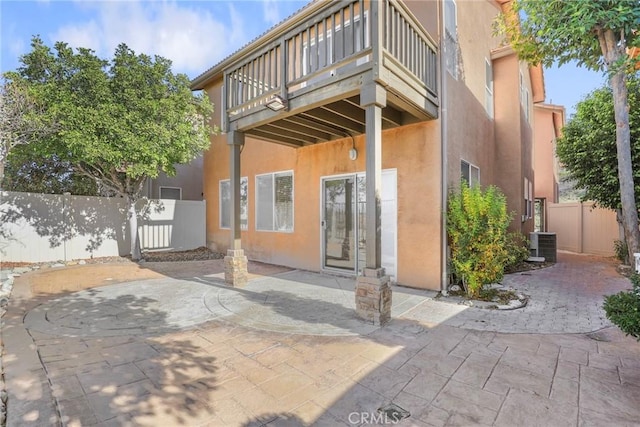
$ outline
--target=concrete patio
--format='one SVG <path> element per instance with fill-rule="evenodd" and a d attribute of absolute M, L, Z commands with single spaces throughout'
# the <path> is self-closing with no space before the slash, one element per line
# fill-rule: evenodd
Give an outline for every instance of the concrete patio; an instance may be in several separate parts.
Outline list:
<path fill-rule="evenodd" d="M 129 425 L 196 426 L 403 425 L 407 426 L 512 425 L 559 426 L 638 425 L 640 416 L 640 344 L 611 327 L 601 309 L 603 296 L 629 287 L 628 281 L 618 275 L 611 260 L 561 253 L 558 264 L 549 268 L 506 277 L 505 282 L 532 296 L 527 308 L 511 311 L 482 310 L 435 299 L 435 293 L 394 287 L 393 321 L 383 329 L 360 322 L 354 315 L 353 279 L 251 263 L 249 284 L 241 290 L 224 287 L 220 261 L 108 266 L 85 266 L 37 271 L 17 277 L 2 333 L 8 399 L 8 425 Z M 409 412 L 409 417 L 397 422 L 392 413 L 385 418 L 377 409 L 391 403 Z"/>

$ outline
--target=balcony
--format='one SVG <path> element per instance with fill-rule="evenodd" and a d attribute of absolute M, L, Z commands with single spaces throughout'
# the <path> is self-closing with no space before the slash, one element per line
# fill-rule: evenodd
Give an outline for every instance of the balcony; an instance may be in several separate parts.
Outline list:
<path fill-rule="evenodd" d="M 374 85 L 386 91 L 381 126 L 385 129 L 436 118 L 438 105 L 437 80 L 437 51 L 435 44 L 406 6 L 398 0 L 349 0 L 336 2 L 314 2 L 240 51 L 194 81 L 194 88 L 200 88 L 212 74 L 223 75 L 223 108 L 226 113 L 226 128 L 262 139 L 295 147 L 299 147 L 365 133 L 366 121 L 361 96 L 365 87 Z"/>

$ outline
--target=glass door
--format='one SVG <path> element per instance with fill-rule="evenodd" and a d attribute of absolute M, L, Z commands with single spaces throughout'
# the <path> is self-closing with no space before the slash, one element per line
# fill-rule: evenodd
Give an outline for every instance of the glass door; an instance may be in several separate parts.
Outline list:
<path fill-rule="evenodd" d="M 324 236 L 323 243 L 324 247 L 323 254 L 325 268 L 338 269 L 355 273 L 358 254 L 358 245 L 356 229 L 356 177 L 355 175 L 344 177 L 323 179 L 323 232 Z"/>
<path fill-rule="evenodd" d="M 322 182 L 322 244 L 323 268 L 338 270 L 351 273 L 359 273 L 366 264 L 366 177 L 364 173 L 350 175 L 324 178 Z M 397 178 L 395 170 L 385 170 L 382 174 L 382 183 L 381 206 L 382 211 L 381 226 L 381 262 L 388 275 L 395 279 L 396 274 L 397 230 L 397 217 L 396 186 Z"/>

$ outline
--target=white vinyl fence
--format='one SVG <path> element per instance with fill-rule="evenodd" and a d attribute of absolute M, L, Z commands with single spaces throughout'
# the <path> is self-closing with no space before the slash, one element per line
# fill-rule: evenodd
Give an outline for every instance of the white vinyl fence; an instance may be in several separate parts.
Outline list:
<path fill-rule="evenodd" d="M 114 198 L 10 192 L 0 192 L 0 261 L 29 262 L 65 261 L 98 257 L 128 255 L 130 248 L 126 203 L 123 198 Z M 143 250 L 187 250 L 205 245 L 205 216 L 206 206 L 204 201 L 146 200 L 140 200 L 137 206 L 139 239 Z"/>

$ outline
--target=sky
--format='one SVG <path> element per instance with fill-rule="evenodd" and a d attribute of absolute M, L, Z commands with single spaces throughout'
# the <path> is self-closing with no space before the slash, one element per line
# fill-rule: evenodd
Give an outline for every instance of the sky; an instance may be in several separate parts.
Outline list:
<path fill-rule="evenodd" d="M 65 41 L 72 47 L 91 47 L 100 57 L 110 58 L 118 44 L 124 42 L 137 53 L 157 54 L 173 61 L 173 71 L 187 74 L 190 78 L 194 78 L 305 5 L 308 0 L 202 0 L 192 1 L 169 0 L 0 0 L 0 73 L 16 69 L 19 65 L 19 57 L 29 51 L 31 37 L 38 34 L 50 47 L 57 41 Z M 575 105 L 590 92 L 605 83 L 603 75 L 570 65 L 565 65 L 559 68 L 545 70 L 546 102 L 566 106 L 567 118 L 573 113 Z"/>

